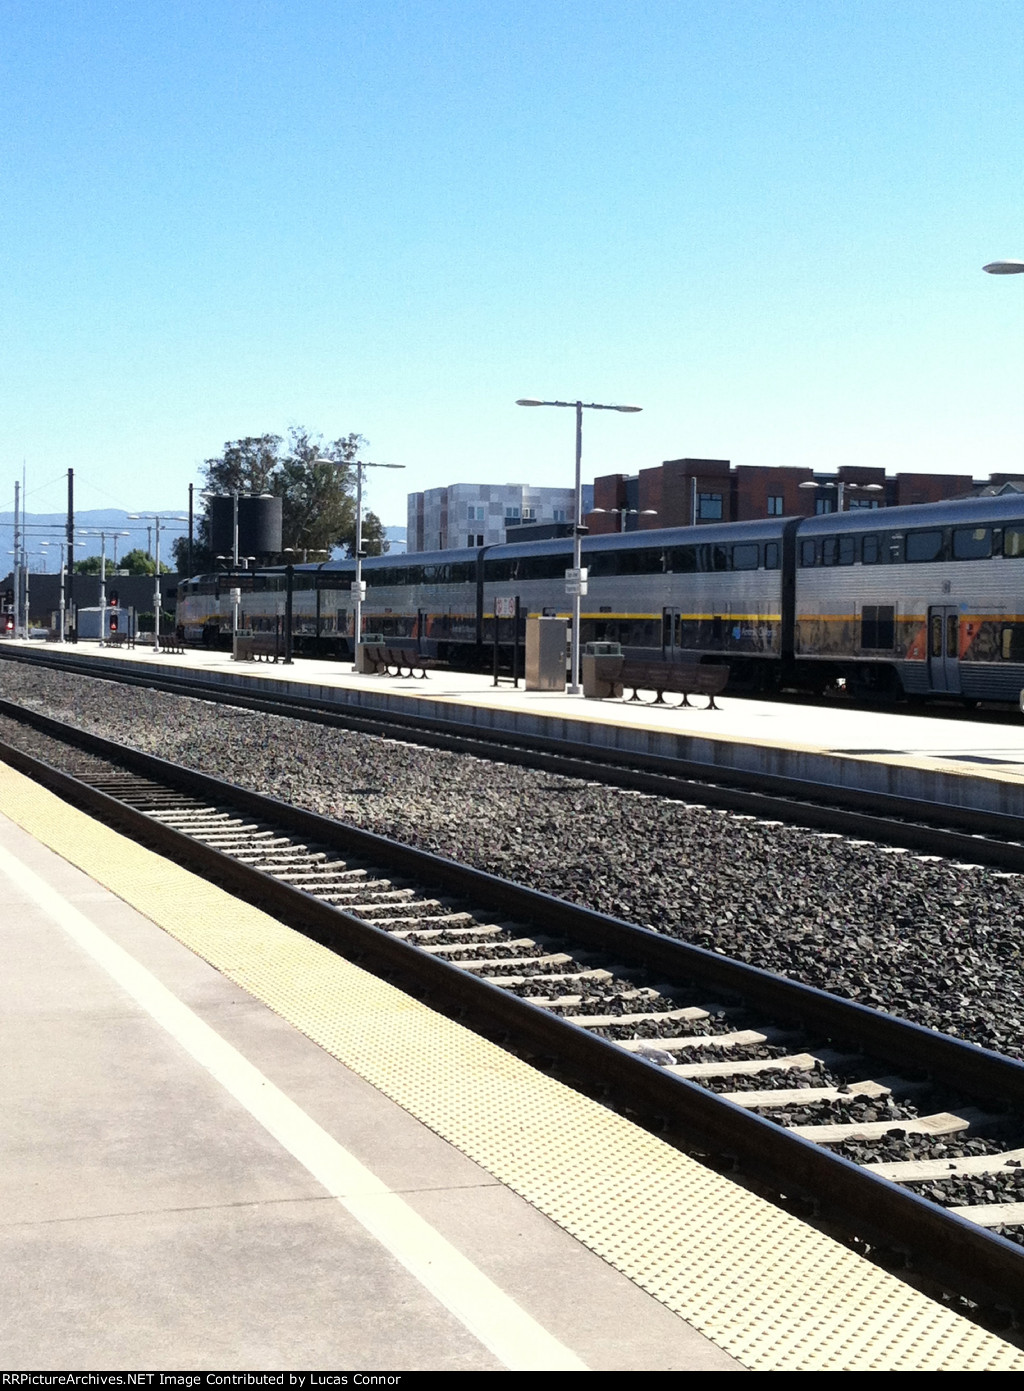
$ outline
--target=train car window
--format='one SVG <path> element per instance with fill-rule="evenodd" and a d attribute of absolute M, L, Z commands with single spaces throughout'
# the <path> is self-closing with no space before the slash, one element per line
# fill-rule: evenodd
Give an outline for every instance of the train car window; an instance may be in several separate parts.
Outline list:
<path fill-rule="evenodd" d="M 697 572 L 698 566 L 697 546 L 685 546 L 674 548 L 667 553 L 667 567 L 670 572 L 677 574 Z"/>
<path fill-rule="evenodd" d="M 965 559 L 990 558 L 993 552 L 993 540 L 991 527 L 962 527 L 953 529 L 953 558 L 960 560 Z"/>
<path fill-rule="evenodd" d="M 500 559 L 487 559 L 484 564 L 484 582 L 506 582 L 516 578 L 515 569 L 516 563 L 513 559 L 504 558 Z"/>
<path fill-rule="evenodd" d="M 662 549 L 647 548 L 640 550 L 636 550 L 623 553 L 625 562 L 622 573 L 627 574 L 659 574 L 664 572 L 664 553 Z"/>
<path fill-rule="evenodd" d="M 781 568 L 781 547 L 779 543 L 774 541 L 765 543 L 764 560 L 764 568 L 767 570 L 777 570 Z"/>
<path fill-rule="evenodd" d="M 925 563 L 941 560 L 943 555 L 943 532 L 939 529 L 908 532 L 906 539 L 905 559 L 909 563 Z"/>
<path fill-rule="evenodd" d="M 366 581 L 367 590 L 386 584 L 390 586 L 404 586 L 409 583 L 409 567 L 404 565 L 396 565 L 394 569 L 382 570 L 363 570 L 363 577 Z"/>
<path fill-rule="evenodd" d="M 759 568 L 759 547 L 757 543 L 735 544 L 732 549 L 732 570 L 753 570 Z"/>
<path fill-rule="evenodd" d="M 1003 660 L 1019 662 L 1024 661 L 1024 624 L 1005 625 L 1001 631 L 1000 651 Z"/>
<path fill-rule="evenodd" d="M 456 584 L 474 583 L 476 579 L 476 564 L 473 560 L 453 563 L 444 567 L 448 573 L 445 577 L 445 582 Z"/>
<path fill-rule="evenodd" d="M 661 574 L 664 566 L 664 551 L 646 548 L 641 550 L 612 550 L 593 553 L 587 558 L 592 576 Z"/>
<path fill-rule="evenodd" d="M 861 562 L 865 565 L 870 565 L 884 563 L 888 558 L 887 548 L 885 544 L 885 538 L 877 534 L 871 534 L 861 537 Z"/>
<path fill-rule="evenodd" d="M 803 540 L 800 546 L 800 566 L 805 569 L 820 563 L 820 544 L 814 540 Z"/>
<path fill-rule="evenodd" d="M 844 565 L 853 565 L 855 558 L 855 538 L 851 536 L 837 536 L 825 538 L 822 548 L 822 563 L 827 566 Z"/>
<path fill-rule="evenodd" d="M 621 553 L 612 551 L 599 551 L 587 555 L 587 564 L 591 578 L 616 576 L 621 573 L 620 565 Z M 562 569 L 567 568 L 570 562 L 564 560 Z"/>
<path fill-rule="evenodd" d="M 1007 525 L 1004 529 L 1003 540 L 1003 556 L 1010 558 L 1019 558 L 1024 555 L 1024 523 Z"/>
<path fill-rule="evenodd" d="M 861 616 L 861 650 L 892 650 L 895 644 L 895 611 L 893 605 L 863 605 Z"/>
<path fill-rule="evenodd" d="M 699 547 L 700 570 L 705 573 L 723 572 L 729 569 L 730 547 L 708 543 Z"/>
<path fill-rule="evenodd" d="M 555 554 L 524 557 L 519 564 L 519 580 L 547 580 L 561 578 L 572 563 L 568 555 Z M 595 555 L 594 560 L 600 558 Z"/>

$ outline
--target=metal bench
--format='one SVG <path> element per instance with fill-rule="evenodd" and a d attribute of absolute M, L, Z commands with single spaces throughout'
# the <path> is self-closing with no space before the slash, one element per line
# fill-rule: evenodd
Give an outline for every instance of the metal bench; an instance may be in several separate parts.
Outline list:
<path fill-rule="evenodd" d="M 619 681 L 624 688 L 633 690 L 628 702 L 641 702 L 639 690 L 653 690 L 655 694 L 654 704 L 670 704 L 664 700 L 665 691 L 682 695 L 679 707 L 689 707 L 689 695 L 702 695 L 708 698 L 707 709 L 719 709 L 715 702 L 715 696 L 721 693 L 729 679 L 729 667 L 721 664 L 709 665 L 693 663 L 663 662 L 641 662 L 625 660 Z"/>
<path fill-rule="evenodd" d="M 426 680 L 428 670 L 437 668 L 443 664 L 434 659 L 425 657 L 412 648 L 383 644 L 364 644 L 363 648 L 367 659 L 372 665 L 375 674 L 396 677 L 408 676 Z"/>
<path fill-rule="evenodd" d="M 252 633 L 254 634 L 237 635 L 234 641 L 234 659 L 240 661 L 264 661 L 276 663 L 284 657 L 283 645 L 277 633 Z"/>

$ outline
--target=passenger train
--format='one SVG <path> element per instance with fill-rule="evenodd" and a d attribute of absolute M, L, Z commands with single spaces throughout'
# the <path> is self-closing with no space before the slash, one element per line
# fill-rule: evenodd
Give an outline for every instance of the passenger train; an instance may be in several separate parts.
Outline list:
<path fill-rule="evenodd" d="M 730 664 L 730 690 L 767 691 L 792 688 L 816 691 L 843 684 L 851 694 L 1017 701 L 1024 684 L 1024 494 L 1010 494 L 904 507 L 583 537 L 582 550 L 589 581 L 582 607 L 582 641 L 619 641 L 627 656 Z M 462 668 L 487 668 L 494 640 L 496 600 L 519 599 L 521 624 L 529 614 L 570 617 L 564 571 L 572 565 L 572 538 L 365 559 L 362 632 L 382 635 Z M 178 632 L 186 642 L 226 642 L 232 623 L 231 585 L 242 587 L 240 626 L 258 631 L 284 631 L 289 572 L 278 566 L 237 576 L 213 575 L 184 581 L 178 588 Z M 290 580 L 293 645 L 297 654 L 352 656 L 354 560 L 293 566 Z M 511 620 L 500 619 L 499 636 L 511 643 Z"/>

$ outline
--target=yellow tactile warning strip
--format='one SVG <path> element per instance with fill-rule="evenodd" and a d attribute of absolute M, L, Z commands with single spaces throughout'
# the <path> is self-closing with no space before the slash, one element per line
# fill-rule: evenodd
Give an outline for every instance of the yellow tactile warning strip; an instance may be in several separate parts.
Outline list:
<path fill-rule="evenodd" d="M 1024 1353 L 920 1295 L 831 1240 L 684 1156 L 626 1120 L 556 1082 L 269 917 L 96 823 L 6 766 L 0 764 L 0 811 L 71 863 L 77 865 L 256 997 L 752 1370 L 1024 1370 Z"/>

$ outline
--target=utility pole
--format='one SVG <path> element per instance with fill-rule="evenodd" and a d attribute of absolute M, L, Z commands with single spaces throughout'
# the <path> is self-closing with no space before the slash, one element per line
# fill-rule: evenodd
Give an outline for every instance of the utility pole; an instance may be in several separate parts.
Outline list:
<path fill-rule="evenodd" d="M 74 637 L 77 641 L 77 625 L 74 604 L 74 477 L 73 468 L 68 468 L 68 493 L 66 530 L 67 564 L 66 604 L 74 632 Z"/>
<path fill-rule="evenodd" d="M 20 484 L 16 479 L 15 484 L 14 511 L 13 568 L 14 588 L 14 631 L 16 639 L 20 635 L 21 607 L 21 579 L 20 558 L 21 554 L 19 526 L 20 512 Z"/>

